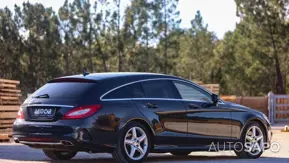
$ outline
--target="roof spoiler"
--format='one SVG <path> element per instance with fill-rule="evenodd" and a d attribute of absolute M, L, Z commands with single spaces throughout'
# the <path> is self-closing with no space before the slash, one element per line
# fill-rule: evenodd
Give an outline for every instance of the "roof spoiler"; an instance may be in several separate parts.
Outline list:
<path fill-rule="evenodd" d="M 47 82 L 50 83 L 56 83 L 67 82 L 71 82 L 86 83 L 96 83 L 97 81 L 89 79 L 77 78 L 65 77 L 67 78 L 59 78 L 53 79 Z"/>

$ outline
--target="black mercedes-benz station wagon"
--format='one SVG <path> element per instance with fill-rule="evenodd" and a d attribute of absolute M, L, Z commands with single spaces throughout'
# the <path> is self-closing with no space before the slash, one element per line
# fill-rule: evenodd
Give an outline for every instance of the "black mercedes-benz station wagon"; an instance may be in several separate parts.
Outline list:
<path fill-rule="evenodd" d="M 46 156 L 54 160 L 67 160 L 72 158 L 80 151 L 92 153 L 110 153 L 118 162 L 125 163 L 143 162 L 149 153 L 164 153 L 169 152 L 173 155 L 188 155 L 193 151 L 205 151 L 234 150 L 237 156 L 241 158 L 259 158 L 265 149 L 269 149 L 272 135 L 270 124 L 267 117 L 262 113 L 243 106 L 223 101 L 215 94 L 190 81 L 178 77 L 160 74 L 144 73 L 97 73 L 91 74 L 70 76 L 57 78 L 50 81 L 38 90 L 24 102 L 19 111 L 13 126 L 13 135 L 15 142 L 27 145 L 33 148 L 42 149 Z"/>

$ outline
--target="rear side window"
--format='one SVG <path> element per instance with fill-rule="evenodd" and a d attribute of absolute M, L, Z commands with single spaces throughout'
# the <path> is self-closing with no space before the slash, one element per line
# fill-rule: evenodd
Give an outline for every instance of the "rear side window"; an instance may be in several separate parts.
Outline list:
<path fill-rule="evenodd" d="M 64 82 L 56 83 L 58 82 L 54 83 L 48 83 L 43 86 L 35 92 L 33 93 L 32 98 L 40 98 L 59 99 L 78 99 L 83 97 L 87 95 L 90 90 L 95 89 L 96 85 L 96 83 L 88 83 L 80 82 L 82 83 L 76 82 Z"/>
<path fill-rule="evenodd" d="M 175 98 L 173 88 L 172 82 L 171 81 L 163 80 L 154 80 L 152 81 L 147 81 L 142 83 L 143 88 L 148 99 L 149 98 Z"/>
<path fill-rule="evenodd" d="M 144 98 L 145 96 L 140 83 L 134 83 L 136 84 L 131 84 L 120 88 L 113 91 L 104 96 L 103 99 L 114 99 L 131 98 Z"/>

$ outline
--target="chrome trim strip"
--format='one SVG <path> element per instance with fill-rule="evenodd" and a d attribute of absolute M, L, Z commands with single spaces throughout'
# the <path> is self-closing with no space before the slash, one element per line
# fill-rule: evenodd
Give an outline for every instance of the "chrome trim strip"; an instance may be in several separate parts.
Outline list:
<path fill-rule="evenodd" d="M 27 107 L 34 106 L 45 106 L 58 107 L 65 107 L 72 108 L 75 106 L 69 105 L 64 105 L 50 104 L 31 104 L 27 105 Z"/>
<path fill-rule="evenodd" d="M 33 145 L 64 145 L 62 143 L 58 142 L 34 142 L 24 141 L 20 141 L 18 142 L 22 144 Z"/>
<path fill-rule="evenodd" d="M 179 99 L 169 98 L 132 98 L 132 100 L 160 100 L 173 101 L 183 101 L 183 99 Z"/>
<path fill-rule="evenodd" d="M 101 101 L 125 101 L 132 100 L 132 98 L 118 98 L 114 99 L 101 99 Z"/>
<path fill-rule="evenodd" d="M 135 100 L 160 100 L 171 101 L 175 101 L 190 102 L 210 102 L 210 101 L 194 100 L 179 99 L 167 98 L 122 98 L 118 99 L 102 99 L 102 101 L 120 101 Z M 220 104 L 224 104 L 221 100 L 219 103 Z"/>
<path fill-rule="evenodd" d="M 186 83 L 193 85 L 206 92 L 210 94 L 211 96 L 212 94 L 212 93 L 204 88 L 192 82 L 184 80 L 171 78 L 155 78 L 151 79 L 148 79 L 140 80 L 124 84 L 120 86 L 114 88 L 110 90 L 103 94 L 100 98 L 101 101 L 106 100 L 112 100 L 110 99 L 102 99 L 104 96 L 113 91 L 123 87 L 129 85 L 136 83 L 147 81 L 161 80 L 165 80 L 178 81 Z M 114 98 L 113 100 L 115 100 Z M 178 100 L 180 100 L 179 98 Z"/>
<path fill-rule="evenodd" d="M 165 98 L 120 98 L 118 99 L 102 99 L 102 101 L 119 101 L 134 100 L 159 100 L 174 101 L 181 101 L 184 99 L 179 99 Z"/>

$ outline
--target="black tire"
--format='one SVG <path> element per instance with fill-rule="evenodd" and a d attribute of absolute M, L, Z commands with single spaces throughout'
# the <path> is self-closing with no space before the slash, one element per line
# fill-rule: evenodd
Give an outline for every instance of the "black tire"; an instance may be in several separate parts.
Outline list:
<path fill-rule="evenodd" d="M 113 158 L 119 163 L 140 163 L 144 161 L 149 153 L 150 153 L 151 145 L 151 135 L 148 128 L 147 128 L 143 125 L 141 123 L 135 122 L 129 122 L 120 132 L 120 136 L 117 142 L 117 146 L 116 148 L 112 153 Z M 147 145 L 147 150 L 142 158 L 138 160 L 134 160 L 130 158 L 127 154 L 125 150 L 124 143 L 125 136 L 129 130 L 133 128 L 134 127 L 138 127 L 142 129 L 145 133 L 147 137 L 148 142 Z"/>
<path fill-rule="evenodd" d="M 69 160 L 73 158 L 77 153 L 78 152 L 67 151 L 63 151 L 47 150 L 43 150 L 44 154 L 48 157 L 53 160 Z"/>
<path fill-rule="evenodd" d="M 190 151 L 177 151 L 173 152 L 169 152 L 173 155 L 176 156 L 186 156 L 190 154 L 192 152 Z"/>
<path fill-rule="evenodd" d="M 241 136 L 240 143 L 242 144 L 242 148 L 240 149 L 234 149 L 235 154 L 240 158 L 243 159 L 256 159 L 260 157 L 263 153 L 263 149 L 261 152 L 260 150 L 260 153 L 256 155 L 252 155 L 250 152 L 246 151 L 245 144 L 246 139 L 245 141 L 246 134 L 249 129 L 254 126 L 259 127 L 257 128 L 261 129 L 263 136 L 264 140 L 266 140 L 266 136 L 265 131 L 263 125 L 262 127 L 259 123 L 252 121 L 254 122 L 249 122 L 245 129 L 244 130 Z"/>

